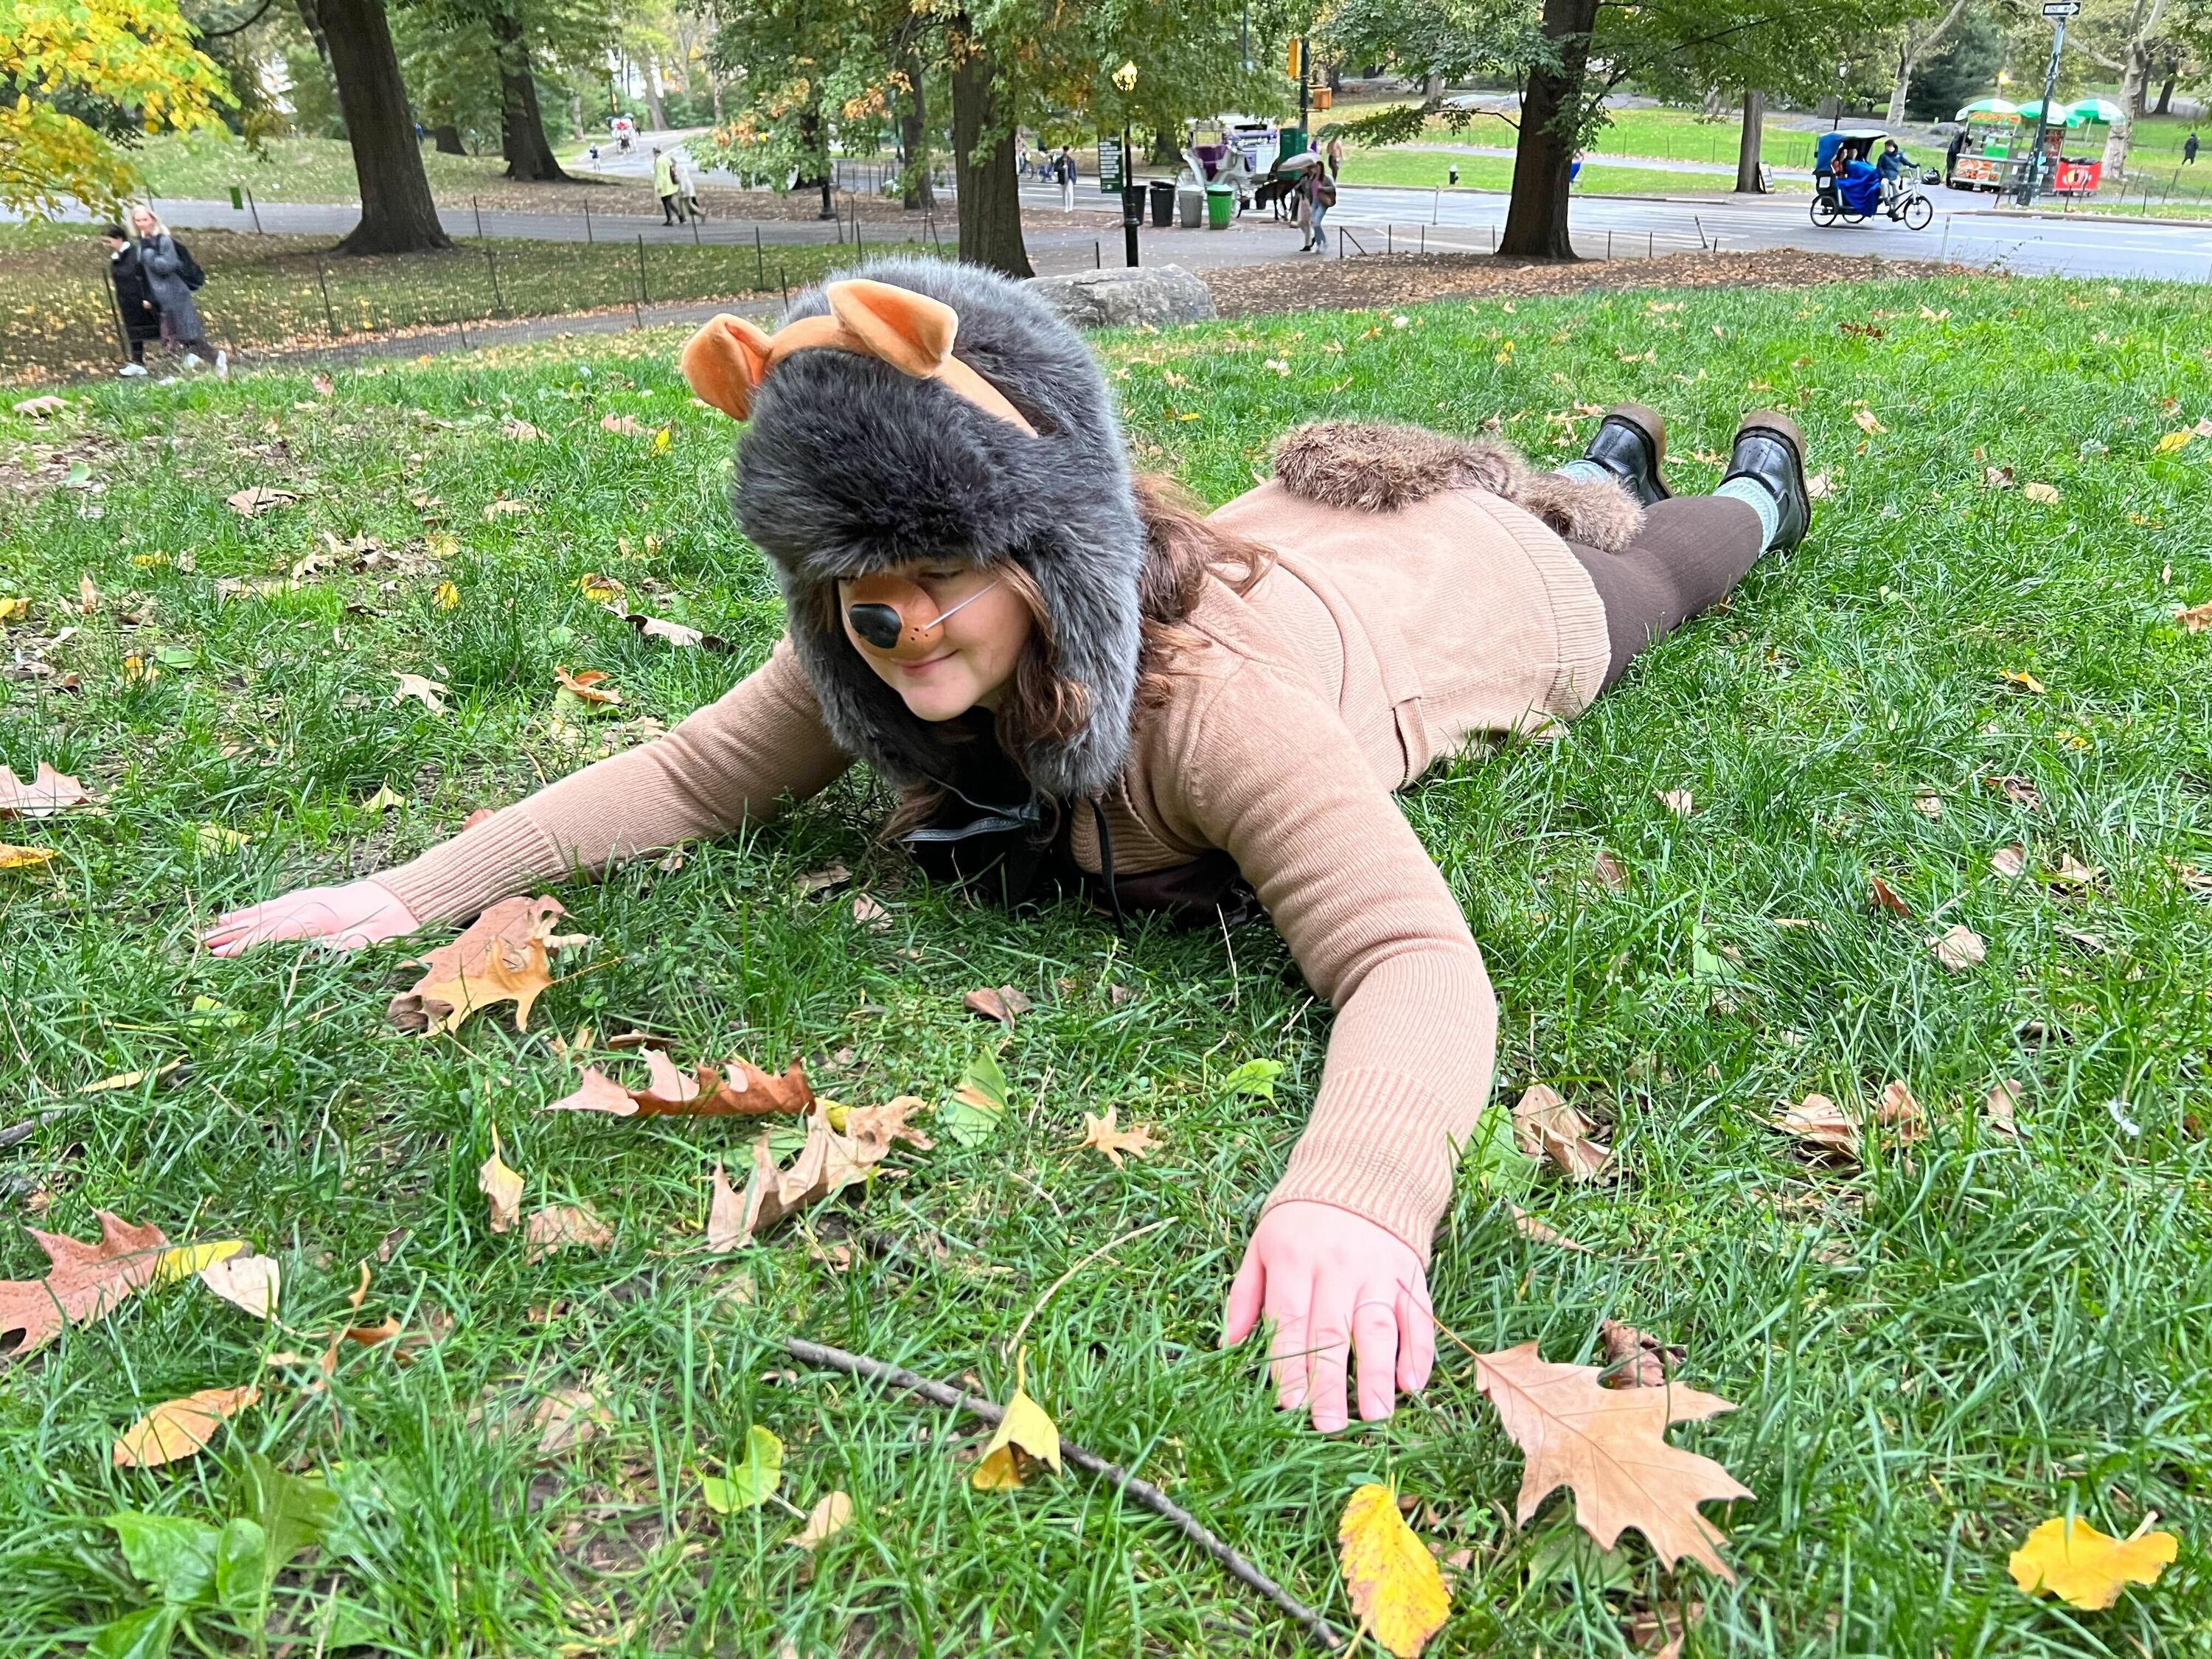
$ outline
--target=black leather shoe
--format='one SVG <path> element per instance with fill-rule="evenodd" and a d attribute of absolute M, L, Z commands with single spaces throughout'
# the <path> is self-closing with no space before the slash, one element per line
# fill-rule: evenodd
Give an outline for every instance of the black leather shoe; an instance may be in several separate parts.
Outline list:
<path fill-rule="evenodd" d="M 1810 527 L 1811 505 L 1803 463 L 1805 440 L 1793 419 L 1774 410 L 1759 410 L 1747 414 L 1739 425 L 1729 467 L 1723 482 L 1746 477 L 1755 479 L 1773 495 L 1779 507 L 1778 527 L 1769 544 L 1771 550 L 1788 550 L 1802 542 Z"/>
<path fill-rule="evenodd" d="M 1583 458 L 1606 469 L 1624 483 L 1643 507 L 1672 497 L 1662 477 L 1665 450 L 1665 423 L 1661 415 L 1641 404 L 1624 404 L 1607 410 Z"/>

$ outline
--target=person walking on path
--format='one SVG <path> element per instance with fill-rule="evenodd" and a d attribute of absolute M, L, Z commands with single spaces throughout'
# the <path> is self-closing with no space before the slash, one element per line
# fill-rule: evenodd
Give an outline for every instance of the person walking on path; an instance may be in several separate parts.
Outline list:
<path fill-rule="evenodd" d="M 1391 1415 L 1397 1393 L 1425 1388 L 1435 1358 L 1427 1267 L 1497 1068 L 1500 1013 L 1468 917 L 1393 795 L 1474 743 L 1556 738 L 1658 638 L 1722 600 L 1765 556 L 1802 543 L 1811 519 L 1802 437 L 1787 415 L 1747 415 L 1713 495 L 1674 498 L 1663 481 L 1664 422 L 1633 404 L 1607 413 L 1582 459 L 1543 473 L 1498 441 L 1355 420 L 1306 424 L 1276 443 L 1273 477 L 1204 517 L 1161 480 L 1133 476 L 1107 374 L 1074 330 L 1032 291 L 979 267 L 909 259 L 802 294 L 777 333 L 720 315 L 685 346 L 681 365 L 695 394 L 746 425 L 736 454 L 735 514 L 781 580 L 787 631 L 748 678 L 665 735 L 564 778 L 374 878 L 294 893 L 221 917 L 202 936 L 217 957 L 286 938 L 353 948 L 477 914 L 504 896 L 760 823 L 866 763 L 902 796 L 894 827 L 924 874 L 1009 908 L 1062 890 L 1126 920 L 1150 909 L 1210 929 L 1256 905 L 1334 1018 L 1310 1118 L 1257 1218 L 1228 1295 L 1224 1342 L 1267 1327 L 1278 1401 L 1326 1432 Z M 1273 1142 L 1273 1121 L 1254 1103 L 1244 1131 Z"/>
<path fill-rule="evenodd" d="M 683 212 L 678 198 L 672 157 L 658 146 L 653 146 L 651 152 L 654 190 L 663 207 L 665 226 L 683 222 Z"/>
<path fill-rule="evenodd" d="M 228 355 L 209 344 L 193 295 L 204 276 L 184 244 L 178 241 L 149 207 L 140 206 L 132 214 L 137 257 L 144 284 L 159 313 L 161 336 L 183 354 L 184 366 L 188 372 L 211 362 L 218 377 L 228 378 Z"/>
<path fill-rule="evenodd" d="M 1332 181 L 1340 179 L 1344 152 L 1340 138 L 1333 136 L 1328 142 L 1324 153 L 1324 161 L 1328 173 Z"/>
<path fill-rule="evenodd" d="M 1337 198 L 1336 184 L 1325 164 L 1308 169 L 1302 188 L 1307 208 L 1306 217 L 1308 241 L 1304 250 L 1325 254 L 1328 247 L 1324 223 L 1326 214 L 1335 204 Z"/>
<path fill-rule="evenodd" d="M 145 344 L 161 337 L 161 316 L 128 234 L 118 225 L 110 225 L 103 234 L 110 253 L 109 274 L 129 358 L 118 371 L 123 376 L 144 376 L 148 372 L 144 364 Z"/>
<path fill-rule="evenodd" d="M 1070 149 L 1063 144 L 1053 163 L 1055 175 L 1060 186 L 1062 208 L 1066 211 L 1073 211 L 1075 207 L 1076 163 Z"/>
<path fill-rule="evenodd" d="M 2200 146 L 2198 132 L 2192 129 L 2186 137 L 2183 149 L 2184 161 L 2185 165 L 2193 165 L 2197 159 Z"/>
<path fill-rule="evenodd" d="M 704 215 L 699 205 L 696 194 L 697 182 L 696 166 L 686 146 L 678 144 L 671 155 L 672 173 L 681 207 L 694 219 L 703 220 Z"/>

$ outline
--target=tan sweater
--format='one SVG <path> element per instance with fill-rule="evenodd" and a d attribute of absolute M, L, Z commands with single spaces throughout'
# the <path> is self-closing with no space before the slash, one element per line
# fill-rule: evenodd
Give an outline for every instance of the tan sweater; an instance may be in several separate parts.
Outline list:
<path fill-rule="evenodd" d="M 1385 514 L 1321 507 L 1267 483 L 1218 510 L 1216 523 L 1277 550 L 1280 562 L 1245 596 L 1212 583 L 1192 620 L 1209 643 L 1187 658 L 1168 706 L 1139 715 L 1128 764 L 1105 807 L 1120 873 L 1165 868 L 1224 848 L 1257 892 L 1309 981 L 1337 1012 L 1312 1117 L 1268 1206 L 1297 1198 L 1334 1204 L 1385 1225 L 1427 1260 L 1432 1232 L 1449 1199 L 1455 1165 L 1492 1086 L 1498 1014 L 1481 957 L 1456 902 L 1389 793 L 1469 740 L 1515 731 L 1542 736 L 1581 711 L 1601 685 L 1608 660 L 1604 613 L 1589 579 L 1559 538 L 1522 508 L 1477 490 L 1450 490 Z M 451 920 L 539 883 L 757 821 L 828 786 L 850 762 L 833 746 L 787 640 L 727 696 L 651 744 L 585 769 L 381 878 L 421 920 Z M 1073 854 L 1085 870 L 1101 867 L 1090 814 L 1074 814 Z"/>

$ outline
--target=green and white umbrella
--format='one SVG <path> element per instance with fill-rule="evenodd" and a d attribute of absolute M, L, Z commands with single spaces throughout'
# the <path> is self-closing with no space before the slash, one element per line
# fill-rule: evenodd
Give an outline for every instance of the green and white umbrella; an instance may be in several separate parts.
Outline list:
<path fill-rule="evenodd" d="M 1977 113 L 1991 113 L 2003 115 L 2016 115 L 2021 113 L 2020 107 L 2008 100 L 1999 97 L 1989 97 L 1972 101 L 1961 107 L 1954 118 L 1963 120 Z"/>
<path fill-rule="evenodd" d="M 2074 125 L 2094 123 L 2110 124 L 2124 118 L 2124 112 L 2122 107 L 2111 100 L 2100 97 L 2089 97 L 2078 101 L 2069 106 L 2067 112 L 2068 125 Z"/>

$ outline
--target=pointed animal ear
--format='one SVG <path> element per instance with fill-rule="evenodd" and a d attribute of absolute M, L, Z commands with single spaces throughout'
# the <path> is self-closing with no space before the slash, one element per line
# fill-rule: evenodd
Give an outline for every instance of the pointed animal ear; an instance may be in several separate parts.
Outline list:
<path fill-rule="evenodd" d="M 825 295 L 837 323 L 861 342 L 871 354 L 916 378 L 932 378 L 950 356 L 957 328 L 957 314 L 943 302 L 914 291 L 871 279 L 854 278 L 829 284 Z"/>
<path fill-rule="evenodd" d="M 720 313 L 699 329 L 684 348 L 679 361 L 684 375 L 699 398 L 740 422 L 747 418 L 752 395 L 765 374 L 769 361 L 769 337 L 750 319 Z"/>

